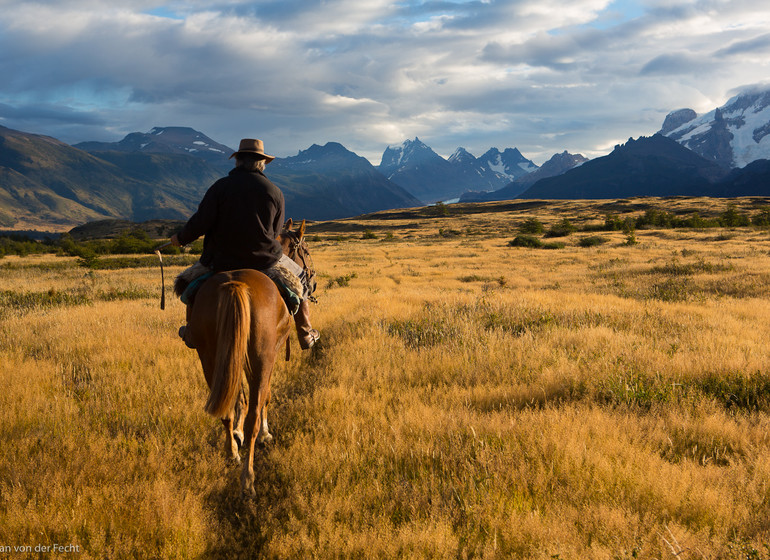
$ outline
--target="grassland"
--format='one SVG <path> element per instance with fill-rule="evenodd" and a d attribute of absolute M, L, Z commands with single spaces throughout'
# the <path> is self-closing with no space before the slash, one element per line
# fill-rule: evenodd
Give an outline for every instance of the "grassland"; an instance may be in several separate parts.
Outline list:
<path fill-rule="evenodd" d="M 526 220 L 537 217 L 547 228 L 566 219 L 582 229 L 604 222 L 606 212 L 633 218 L 653 206 L 678 215 L 719 216 L 729 201 L 639 199 L 610 202 L 500 203 L 404 211 L 311 225 L 311 248 L 320 279 L 313 324 L 323 333 L 319 347 L 278 365 L 274 375 L 271 423 L 275 443 L 257 454 L 256 499 L 239 499 L 239 470 L 223 460 L 221 426 L 201 410 L 208 394 L 196 356 L 175 336 L 185 310 L 175 297 L 160 311 L 158 268 L 86 270 L 67 257 L 6 257 L 0 260 L 0 543 L 0 556 L 14 557 L 13 546 L 77 545 L 79 552 L 60 557 L 93 558 L 770 558 L 770 297 L 770 231 L 761 228 L 657 229 L 576 233 L 558 238 L 564 247 L 552 250 L 508 246 Z M 749 215 L 767 201 L 730 201 Z M 581 242 L 585 237 L 601 237 L 598 244 Z"/>

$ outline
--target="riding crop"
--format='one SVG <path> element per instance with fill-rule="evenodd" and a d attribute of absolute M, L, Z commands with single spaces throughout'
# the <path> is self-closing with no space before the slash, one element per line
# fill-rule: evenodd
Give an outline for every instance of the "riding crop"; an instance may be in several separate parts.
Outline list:
<path fill-rule="evenodd" d="M 161 294 L 160 309 L 163 310 L 165 309 L 165 290 L 164 273 L 162 256 L 160 250 L 173 244 L 170 241 L 156 248 L 154 252 L 158 256 L 160 263 L 161 279 L 162 289 Z"/>

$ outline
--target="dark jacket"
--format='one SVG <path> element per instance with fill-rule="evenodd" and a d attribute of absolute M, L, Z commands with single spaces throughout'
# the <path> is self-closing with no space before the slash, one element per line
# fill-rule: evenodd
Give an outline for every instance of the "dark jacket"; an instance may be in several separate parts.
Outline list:
<path fill-rule="evenodd" d="M 284 221 L 284 200 L 282 192 L 260 171 L 249 172 L 236 167 L 225 177 L 214 183 L 205 194 L 196 212 L 176 236 L 183 246 L 205 234 L 201 263 L 218 271 L 234 270 L 243 268 L 262 269 L 268 268 L 277 262 L 283 253 L 277 238 Z"/>

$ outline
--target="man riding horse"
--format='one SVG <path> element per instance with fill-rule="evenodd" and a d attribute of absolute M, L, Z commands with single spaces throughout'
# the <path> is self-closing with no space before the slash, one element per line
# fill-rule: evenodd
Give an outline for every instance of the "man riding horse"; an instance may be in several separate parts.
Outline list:
<path fill-rule="evenodd" d="M 302 268 L 284 254 L 278 238 L 284 223 L 284 198 L 282 193 L 264 174 L 265 166 L 275 158 L 265 153 L 263 142 L 257 139 L 242 139 L 238 150 L 229 157 L 235 157 L 235 166 L 227 176 L 215 182 L 208 190 L 201 201 L 198 209 L 179 232 L 171 237 L 171 243 L 175 246 L 186 245 L 205 235 L 200 263 L 214 272 L 242 269 L 252 269 L 264 271 L 278 264 L 288 269 L 305 282 L 303 294 L 298 294 L 302 300 L 294 316 L 295 325 L 301 348 L 310 349 L 320 337 L 318 331 L 311 326 L 308 298 L 311 294 L 307 279 Z M 191 341 L 185 338 L 186 327 L 182 326 L 179 334 L 190 347 Z"/>

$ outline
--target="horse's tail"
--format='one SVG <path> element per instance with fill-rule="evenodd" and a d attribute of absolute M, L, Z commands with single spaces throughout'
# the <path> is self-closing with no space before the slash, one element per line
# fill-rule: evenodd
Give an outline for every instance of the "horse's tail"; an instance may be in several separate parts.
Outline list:
<path fill-rule="evenodd" d="M 223 283 L 219 288 L 217 311 L 217 345 L 214 371 L 209 398 L 205 406 L 205 411 L 216 417 L 225 417 L 233 407 L 235 398 L 241 387 L 244 367 L 248 367 L 248 358 L 247 354 L 251 322 L 251 306 L 248 286 L 244 283 L 236 281 Z"/>

